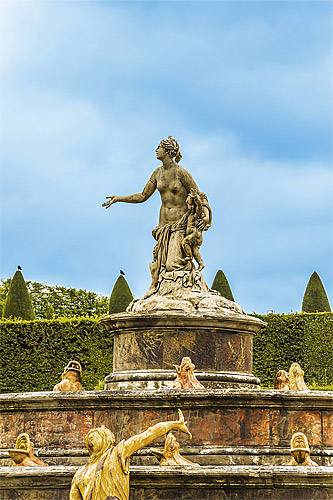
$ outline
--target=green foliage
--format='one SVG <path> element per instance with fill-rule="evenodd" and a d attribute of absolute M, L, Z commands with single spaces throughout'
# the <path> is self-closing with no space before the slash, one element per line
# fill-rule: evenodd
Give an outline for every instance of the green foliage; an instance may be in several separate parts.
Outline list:
<path fill-rule="evenodd" d="M 302 312 L 312 313 L 319 312 L 330 312 L 331 308 L 329 302 L 325 289 L 319 276 L 315 271 L 310 278 L 308 283 L 303 297 L 302 306 Z"/>
<path fill-rule="evenodd" d="M 55 314 L 54 309 L 52 305 L 53 304 L 47 304 L 45 314 L 45 319 L 50 319 L 48 320 L 55 319 Z"/>
<path fill-rule="evenodd" d="M 133 300 L 133 296 L 128 284 L 125 278 L 121 274 L 116 281 L 111 294 L 109 304 L 109 314 L 119 313 L 120 312 L 124 312 L 129 304 Z"/>
<path fill-rule="evenodd" d="M 54 318 L 67 317 L 67 318 L 84 317 L 99 317 L 107 315 L 108 311 L 108 297 L 92 292 L 80 289 L 68 288 L 60 286 L 52 286 L 37 282 L 27 281 L 27 285 L 36 315 L 36 319 L 51 319 L 52 310 L 50 306 L 53 308 Z M 9 278 L 8 280 L 0 282 L 0 303 L 6 298 L 11 281 Z"/>
<path fill-rule="evenodd" d="M 20 270 L 17 270 L 14 275 L 12 279 L 4 305 L 3 312 L 3 318 L 14 318 L 28 320 L 35 320 L 35 313 L 33 307 L 31 298 L 26 284 L 23 276 Z"/>
<path fill-rule="evenodd" d="M 222 270 L 218 270 L 215 277 L 211 288 L 214 290 L 218 291 L 222 296 L 229 300 L 234 301 L 234 298 L 228 281 L 223 271 Z"/>
<path fill-rule="evenodd" d="M 0 323 L 1 329 L 1 374 L 0 387 L 2 392 L 48 391 L 53 389 L 54 385 L 61 381 L 61 376 L 64 368 L 70 360 L 76 360 L 81 363 L 83 374 L 82 385 L 87 390 L 92 390 L 100 380 L 112 371 L 113 337 L 94 319 L 67 319 L 53 320 L 15 321 L 5 320 Z"/>
<path fill-rule="evenodd" d="M 254 336 L 253 355 L 253 374 L 260 378 L 262 387 L 273 387 L 275 375 L 281 369 L 288 371 L 293 362 L 299 363 L 305 374 L 304 379 L 308 386 L 314 383 L 320 386 L 327 386 L 333 383 L 333 328 L 332 313 L 323 313 L 311 314 L 302 313 L 283 315 L 273 314 L 257 316 L 268 324 Z"/>
<path fill-rule="evenodd" d="M 105 382 L 104 380 L 100 380 L 94 388 L 94 390 L 104 390 L 105 388 Z"/>

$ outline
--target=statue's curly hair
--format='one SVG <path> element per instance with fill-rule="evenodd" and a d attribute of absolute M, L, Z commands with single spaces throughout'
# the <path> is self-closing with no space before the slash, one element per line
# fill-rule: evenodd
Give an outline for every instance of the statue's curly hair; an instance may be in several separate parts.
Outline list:
<path fill-rule="evenodd" d="M 172 159 L 173 157 L 178 164 L 182 157 L 182 156 L 178 142 L 170 136 L 169 135 L 168 139 L 165 139 L 160 142 L 160 144 L 163 148 L 171 157 Z"/>

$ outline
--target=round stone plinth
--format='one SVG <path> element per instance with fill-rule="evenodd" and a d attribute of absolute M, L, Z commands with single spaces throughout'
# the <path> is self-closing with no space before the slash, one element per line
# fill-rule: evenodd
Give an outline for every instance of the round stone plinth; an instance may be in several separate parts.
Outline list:
<path fill-rule="evenodd" d="M 114 334 L 113 373 L 105 378 L 107 389 L 123 389 L 127 388 L 152 389 L 172 387 L 172 383 L 175 378 L 174 364 L 179 365 L 183 357 L 190 357 L 196 368 L 195 374 L 198 380 L 209 388 L 237 387 L 258 388 L 261 381 L 252 375 L 252 357 L 253 335 L 266 324 L 255 317 L 236 313 L 223 314 L 213 313 L 160 312 L 160 311 L 149 313 L 123 313 L 111 315 L 101 320 L 107 329 Z"/>
<path fill-rule="evenodd" d="M 105 390 L 115 390 L 152 389 L 156 390 L 163 389 L 172 389 L 175 378 L 175 371 L 169 370 L 148 370 L 134 371 L 129 371 L 113 372 L 105 378 Z M 208 389 L 241 388 L 256 389 L 260 387 L 260 380 L 252 375 L 244 373 L 224 372 L 211 372 L 195 371 L 195 375 L 198 381 Z"/>

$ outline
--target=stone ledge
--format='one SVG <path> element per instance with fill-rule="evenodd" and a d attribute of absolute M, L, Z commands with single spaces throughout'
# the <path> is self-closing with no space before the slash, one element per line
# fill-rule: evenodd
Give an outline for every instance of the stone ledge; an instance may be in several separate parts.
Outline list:
<path fill-rule="evenodd" d="M 239 408 L 243 406 L 247 408 L 252 407 L 261 408 L 279 408 L 287 405 L 289 410 L 298 409 L 305 410 L 309 409 L 326 410 L 332 411 L 333 391 L 311 391 L 307 392 L 255 389 L 228 389 L 192 390 L 162 390 L 154 391 L 148 390 L 104 391 L 50 392 L 11 393 L 0 395 L 0 412 L 7 412 L 41 410 L 76 410 L 80 407 L 80 411 L 91 409 L 132 408 L 142 409 L 146 405 L 152 409 L 173 409 L 179 407 L 186 410 L 194 407 L 218 407 Z"/>
<path fill-rule="evenodd" d="M 236 465 L 286 465 L 290 459 L 290 447 L 277 447 L 273 448 L 265 446 L 260 447 L 248 446 L 183 446 L 181 448 L 181 455 L 196 463 L 203 465 L 215 466 Z M 71 465 L 76 466 L 83 465 L 88 462 L 89 454 L 86 448 L 76 449 L 35 449 L 35 455 L 39 458 L 47 463 L 51 466 L 62 465 Z M 149 446 L 135 453 L 132 457 L 131 461 L 133 465 L 141 465 L 148 466 L 157 464 L 156 458 L 151 454 Z M 333 465 L 333 450 L 311 447 L 311 456 L 320 465 Z M 9 466 L 13 463 L 6 449 L 0 449 L 0 466 Z"/>
<path fill-rule="evenodd" d="M 233 312 L 229 314 L 203 312 L 161 311 L 156 311 L 149 313 L 132 312 L 130 313 L 119 313 L 101 318 L 100 321 L 107 330 L 117 333 L 125 333 L 127 329 L 138 330 L 145 328 L 149 325 L 150 327 L 159 326 L 167 330 L 171 325 L 174 327 L 182 327 L 182 329 L 205 328 L 221 328 L 231 331 L 247 333 L 256 332 L 261 328 L 267 324 L 256 317 L 245 314 L 241 314 Z M 239 325 L 241 321 L 242 329 L 240 330 Z M 190 324 L 187 323 L 190 318 Z"/>
<path fill-rule="evenodd" d="M 192 467 L 168 466 L 170 467 L 152 466 L 145 467 L 139 466 L 131 466 L 130 470 L 131 476 L 130 482 L 131 488 L 153 488 L 159 490 L 166 488 L 207 488 L 211 489 L 222 488 L 263 488 L 332 488 L 332 468 L 328 467 L 254 466 L 224 466 L 216 467 L 206 466 L 198 468 Z M 78 468 L 73 466 L 49 466 L 47 467 L 0 467 L 0 488 L 8 490 L 18 489 L 22 490 L 29 489 L 33 486 L 37 490 L 70 488 L 72 477 Z"/>

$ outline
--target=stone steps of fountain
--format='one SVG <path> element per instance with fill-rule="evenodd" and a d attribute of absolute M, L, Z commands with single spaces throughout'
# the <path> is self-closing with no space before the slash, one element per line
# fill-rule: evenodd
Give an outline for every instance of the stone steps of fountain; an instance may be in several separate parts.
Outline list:
<path fill-rule="evenodd" d="M 208 446 L 182 446 L 180 452 L 182 456 L 191 461 L 203 466 L 266 465 L 282 465 L 287 464 L 290 460 L 290 448 L 277 447 L 273 448 L 267 447 L 252 447 L 240 446 L 236 447 Z M 85 464 L 89 460 L 89 455 L 86 448 L 61 450 L 57 449 L 41 449 L 35 448 L 34 453 L 37 457 L 46 463 L 51 466 L 65 466 L 69 465 L 80 466 Z M 149 450 L 149 448 L 145 448 L 132 456 L 131 461 L 131 465 L 146 466 L 153 466 L 158 463 L 155 457 Z M 311 457 L 318 465 L 329 466 L 333 466 L 333 449 L 319 449 L 311 448 Z M 0 466 L 8 466 L 12 465 L 12 460 L 5 449 L 0 450 Z"/>
<path fill-rule="evenodd" d="M 262 500 L 266 499 L 279 500 L 309 500 L 313 498 L 317 500 L 327 500 L 332 498 L 332 469 L 328 467 L 255 466 L 214 467 L 210 466 L 203 467 L 157 466 L 131 466 L 130 472 L 131 476 L 130 483 L 131 487 L 130 500 L 213 500 Z M 54 466 L 50 467 L 0 467 L 0 482 L 1 500 L 30 500 L 34 498 L 41 500 L 68 500 L 71 481 L 77 467 L 69 466 Z"/>

